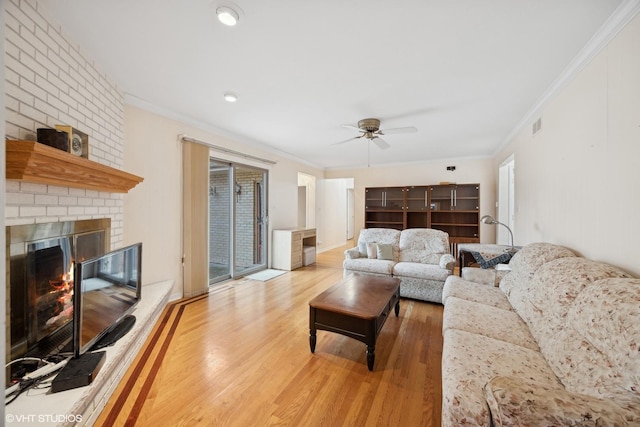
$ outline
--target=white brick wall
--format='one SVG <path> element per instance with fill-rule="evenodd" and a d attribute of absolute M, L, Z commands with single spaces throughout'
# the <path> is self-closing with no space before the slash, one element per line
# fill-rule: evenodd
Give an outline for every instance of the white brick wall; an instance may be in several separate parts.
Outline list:
<path fill-rule="evenodd" d="M 229 185 L 229 171 L 226 170 L 222 172 L 210 172 L 209 222 L 209 251 L 210 263 L 216 264 L 229 265 L 230 226 Z M 211 194 L 214 188 L 216 193 Z"/>
<path fill-rule="evenodd" d="M 124 122 L 124 96 L 117 87 L 83 52 L 81 48 L 48 14 L 42 2 L 30 0 L 6 0 L 5 25 L 5 104 L 6 138 L 35 140 L 36 128 L 65 124 L 73 126 L 89 135 L 89 159 L 119 169 L 123 166 Z M 124 195 L 14 181 L 7 181 L 5 215 L 5 224 L 9 225 L 110 217 L 112 221 L 111 243 L 113 248 L 122 246 Z"/>

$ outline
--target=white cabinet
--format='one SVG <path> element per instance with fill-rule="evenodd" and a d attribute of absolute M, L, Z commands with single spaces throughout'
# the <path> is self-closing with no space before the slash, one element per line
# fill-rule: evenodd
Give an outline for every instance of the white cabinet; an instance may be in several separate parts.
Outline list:
<path fill-rule="evenodd" d="M 316 246 L 316 229 L 298 228 L 274 230 L 272 242 L 272 267 L 276 269 L 287 270 L 293 270 L 303 265 L 303 246 Z"/>

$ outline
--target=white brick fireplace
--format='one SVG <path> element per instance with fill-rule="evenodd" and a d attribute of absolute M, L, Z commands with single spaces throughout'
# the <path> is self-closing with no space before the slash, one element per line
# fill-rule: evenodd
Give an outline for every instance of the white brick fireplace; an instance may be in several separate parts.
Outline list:
<path fill-rule="evenodd" d="M 65 124 L 73 126 L 89 135 L 89 159 L 119 169 L 123 169 L 124 129 L 124 97 L 120 90 L 90 58 L 85 57 L 81 46 L 74 40 L 50 17 L 42 3 L 30 0 L 12 0 L 6 2 L 5 21 L 5 97 L 6 138 L 35 140 L 36 128 Z M 111 245 L 114 249 L 123 245 L 123 212 L 124 200 L 121 194 L 7 180 L 6 184 L 5 225 L 14 225 L 111 217 Z"/>

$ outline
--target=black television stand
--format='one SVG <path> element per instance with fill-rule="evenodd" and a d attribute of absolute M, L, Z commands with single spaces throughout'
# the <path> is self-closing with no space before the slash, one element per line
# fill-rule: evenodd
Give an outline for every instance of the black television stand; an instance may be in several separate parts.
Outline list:
<path fill-rule="evenodd" d="M 126 315 L 116 323 L 114 327 L 101 338 L 92 346 L 90 351 L 98 350 L 112 345 L 129 332 L 134 325 L 136 321 L 135 316 L 131 315 Z"/>
<path fill-rule="evenodd" d="M 106 352 L 88 352 L 78 357 L 71 358 L 53 380 L 51 386 L 51 392 L 54 393 L 85 386 L 90 384 L 95 378 L 105 362 L 106 358 Z"/>

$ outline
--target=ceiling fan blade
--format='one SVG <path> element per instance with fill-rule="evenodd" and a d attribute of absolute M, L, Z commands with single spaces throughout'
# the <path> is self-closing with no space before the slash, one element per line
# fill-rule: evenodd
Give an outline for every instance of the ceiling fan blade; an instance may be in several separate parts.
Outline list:
<path fill-rule="evenodd" d="M 372 139 L 372 140 L 379 148 L 384 150 L 390 148 L 390 145 L 385 141 L 379 137 L 376 137 Z"/>
<path fill-rule="evenodd" d="M 402 128 L 381 129 L 378 134 L 385 135 L 389 134 L 410 133 L 416 133 L 418 128 L 414 127 L 400 127 Z"/>
<path fill-rule="evenodd" d="M 347 128 L 358 131 L 358 132 L 362 132 L 364 131 L 356 126 L 349 124 L 343 124 L 342 126 L 346 128 Z"/>
<path fill-rule="evenodd" d="M 360 136 L 358 136 L 350 138 L 346 140 L 331 144 L 332 145 L 338 145 L 342 144 L 358 139 L 362 137 L 362 135 Z"/>

